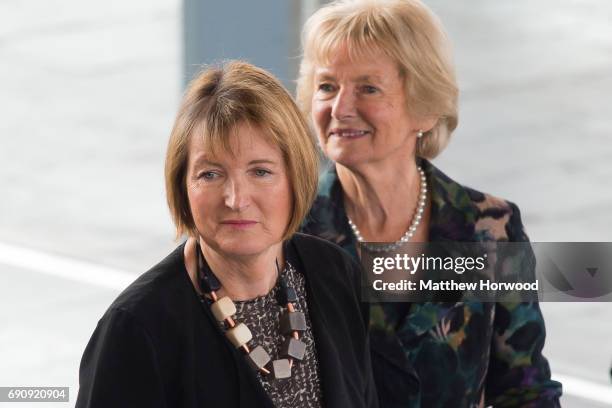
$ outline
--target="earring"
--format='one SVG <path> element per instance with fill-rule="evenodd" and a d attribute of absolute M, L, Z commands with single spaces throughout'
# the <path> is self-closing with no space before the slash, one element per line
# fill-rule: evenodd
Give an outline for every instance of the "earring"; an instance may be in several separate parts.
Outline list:
<path fill-rule="evenodd" d="M 417 138 L 422 138 L 424 134 L 423 130 L 419 130 L 417 133 Z"/>

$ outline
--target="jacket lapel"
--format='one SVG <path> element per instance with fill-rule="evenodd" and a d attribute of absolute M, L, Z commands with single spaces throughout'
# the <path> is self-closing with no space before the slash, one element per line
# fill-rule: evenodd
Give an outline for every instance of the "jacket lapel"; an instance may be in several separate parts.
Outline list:
<path fill-rule="evenodd" d="M 346 408 L 347 401 L 351 400 L 342 378 L 343 368 L 338 358 L 339 353 L 336 345 L 330 337 L 326 334 L 333 323 L 327 317 L 325 309 L 319 296 L 330 290 L 322 280 L 322 275 L 316 273 L 320 265 L 320 260 L 316 253 L 306 253 L 307 248 L 295 244 L 295 237 L 290 242 L 292 251 L 289 255 L 296 258 L 297 264 L 302 266 L 301 270 L 305 277 L 307 289 L 309 311 L 319 364 L 321 385 L 326 407 L 330 408 L 339 407 Z"/>
<path fill-rule="evenodd" d="M 474 206 L 473 201 L 466 189 L 451 179 L 425 159 L 421 159 L 420 164 L 426 173 L 432 201 L 429 235 L 429 242 L 447 242 L 451 241 L 464 242 L 478 241 L 475 235 L 475 225 L 478 215 L 478 209 Z M 412 304 L 410 312 L 405 314 L 405 319 L 395 325 L 398 337 L 405 343 L 416 341 L 416 338 L 426 334 L 431 330 L 457 306 L 462 307 L 454 302 L 427 302 Z"/>

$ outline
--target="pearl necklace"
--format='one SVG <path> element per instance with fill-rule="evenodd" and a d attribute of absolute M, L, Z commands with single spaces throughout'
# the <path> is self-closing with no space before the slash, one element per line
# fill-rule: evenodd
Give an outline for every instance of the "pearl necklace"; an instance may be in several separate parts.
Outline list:
<path fill-rule="evenodd" d="M 399 248 L 403 244 L 409 241 L 413 237 L 422 218 L 426 203 L 427 187 L 427 183 L 424 171 L 420 166 L 416 166 L 420 176 L 420 193 L 417 208 L 409 228 L 399 240 L 393 243 L 383 244 L 374 244 L 366 243 L 355 223 L 347 216 L 349 224 L 358 242 L 362 243 L 362 246 L 371 252 L 384 252 L 393 251 Z"/>

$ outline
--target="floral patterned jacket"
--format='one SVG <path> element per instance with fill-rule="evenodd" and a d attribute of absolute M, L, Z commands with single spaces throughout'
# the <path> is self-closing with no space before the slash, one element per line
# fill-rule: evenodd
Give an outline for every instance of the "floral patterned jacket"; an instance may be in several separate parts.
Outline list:
<path fill-rule="evenodd" d="M 371 305 L 371 343 L 373 366 L 381 407 L 485 407 L 560 407 L 561 384 L 552 380 L 548 363 L 541 353 L 545 338 L 544 322 L 538 303 L 486 303 L 472 301 L 453 303 L 383 303 Z M 514 204 L 462 186 L 452 180 L 426 160 L 422 160 L 421 165 L 425 171 L 432 198 L 430 229 L 430 241 L 528 241 L 522 225 L 518 208 Z M 356 257 L 356 241 L 349 226 L 342 199 L 342 191 L 335 169 L 330 169 L 321 179 L 317 198 L 309 215 L 303 225 L 302 231 L 331 241 L 339 245 Z"/>

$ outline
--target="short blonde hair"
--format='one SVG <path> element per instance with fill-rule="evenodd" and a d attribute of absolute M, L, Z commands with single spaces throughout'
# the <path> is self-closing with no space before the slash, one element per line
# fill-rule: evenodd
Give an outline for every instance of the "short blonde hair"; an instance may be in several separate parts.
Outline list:
<path fill-rule="evenodd" d="M 297 230 L 310 208 L 316 194 L 318 171 L 318 158 L 314 141 L 307 124 L 295 102 L 277 79 L 264 70 L 244 62 L 230 61 L 219 67 L 205 69 L 188 86 L 172 130 L 167 150 L 165 166 L 165 177 L 167 201 L 179 237 L 184 233 L 194 236 L 198 235 L 188 200 L 186 181 L 190 141 L 196 135 L 204 139 L 204 144 L 213 155 L 221 149 L 230 151 L 230 137 L 240 124 L 246 123 L 261 129 L 271 143 L 280 148 L 284 159 L 292 192 L 293 210 L 283 240 L 287 239 Z"/>
<path fill-rule="evenodd" d="M 416 154 L 421 157 L 434 158 L 446 147 L 452 132 L 458 125 L 458 91 L 449 42 L 437 17 L 420 0 L 339 0 L 322 7 L 307 20 L 302 35 L 303 56 L 297 86 L 297 101 L 306 116 L 310 117 L 314 83 L 314 69 L 317 64 L 328 64 L 333 56 L 342 47 L 346 47 L 350 59 L 370 56 L 374 51 L 382 51 L 396 62 L 405 83 L 405 94 L 409 103 L 408 113 L 417 117 L 433 116 L 438 119 L 436 125 L 418 140 Z"/>

